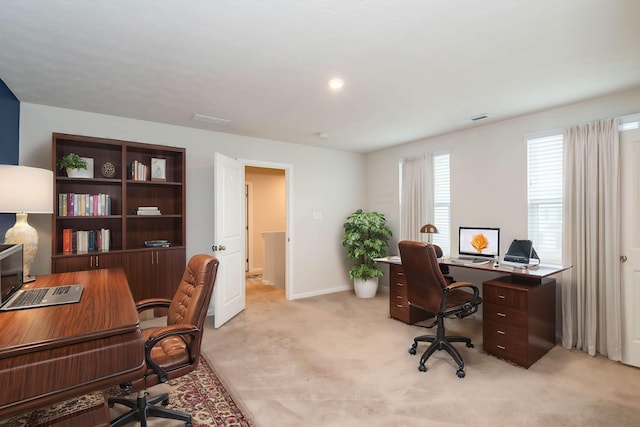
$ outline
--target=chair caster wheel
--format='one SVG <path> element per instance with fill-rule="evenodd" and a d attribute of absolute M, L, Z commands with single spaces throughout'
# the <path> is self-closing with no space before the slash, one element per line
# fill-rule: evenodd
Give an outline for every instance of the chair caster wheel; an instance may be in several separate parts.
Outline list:
<path fill-rule="evenodd" d="M 473 344 L 469 342 L 469 343 L 466 344 L 466 347 L 469 348 L 474 348 L 474 344 Z"/>
<path fill-rule="evenodd" d="M 412 347 L 408 350 L 409 354 L 414 355 L 416 355 L 416 349 L 413 347 Z"/>
<path fill-rule="evenodd" d="M 169 403 L 169 399 L 164 399 L 166 400 L 162 400 L 161 403 L 163 406 L 167 406 Z"/>
<path fill-rule="evenodd" d="M 465 377 L 465 373 L 463 369 L 462 368 L 457 371 L 457 375 L 459 378 L 463 378 Z"/>
<path fill-rule="evenodd" d="M 187 422 L 186 424 L 185 422 L 185 427 L 193 427 L 193 424 L 189 422 Z"/>
<path fill-rule="evenodd" d="M 421 364 L 420 366 L 419 364 L 419 371 L 421 372 L 425 372 L 427 371 L 427 367 L 426 369 L 425 365 Z"/>

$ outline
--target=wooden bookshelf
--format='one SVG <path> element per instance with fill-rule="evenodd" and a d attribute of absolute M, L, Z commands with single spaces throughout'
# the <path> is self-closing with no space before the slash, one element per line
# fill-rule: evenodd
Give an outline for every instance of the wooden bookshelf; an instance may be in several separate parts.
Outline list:
<path fill-rule="evenodd" d="M 93 137 L 55 133 L 52 136 L 52 165 L 54 172 L 54 213 L 52 221 L 52 272 L 56 273 L 123 266 L 135 300 L 152 297 L 172 297 L 182 276 L 186 262 L 185 148 L 181 148 Z M 78 231 L 109 229 L 109 248 L 96 248 L 80 251 L 64 251 L 63 229 Z M 60 194 L 71 195 L 108 195 L 110 200 L 110 212 L 93 215 L 91 210 L 85 210 L 81 216 L 60 209 Z M 93 159 L 93 178 L 69 178 L 64 170 L 58 169 L 57 160 L 70 152 Z M 136 215 L 138 207 L 158 207 L 160 215 Z M 145 247 L 145 241 L 166 240 L 171 244 L 167 247 Z M 134 177 L 131 170 L 133 163 L 145 165 L 144 173 Z M 155 166 L 161 165 L 161 169 L 151 172 L 152 158 Z M 103 175 L 103 165 L 108 164 L 105 170 Z M 115 174 L 110 173 L 115 167 Z"/>

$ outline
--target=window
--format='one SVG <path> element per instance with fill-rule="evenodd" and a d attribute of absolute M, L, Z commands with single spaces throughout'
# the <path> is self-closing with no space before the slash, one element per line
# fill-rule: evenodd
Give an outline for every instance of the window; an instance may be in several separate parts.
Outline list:
<path fill-rule="evenodd" d="M 438 233 L 433 235 L 433 243 L 441 247 L 445 255 L 451 255 L 450 246 L 450 180 L 449 153 L 444 154 L 438 154 L 433 156 L 433 169 L 434 197 L 433 203 L 434 211 L 433 217 L 434 219 L 434 224 L 438 229 Z"/>
<path fill-rule="evenodd" d="M 432 242 L 440 246 L 446 256 L 450 254 L 450 197 L 449 156 L 448 152 L 431 155 L 424 155 L 402 159 L 399 163 L 399 175 L 400 239 L 421 240 L 427 240 L 427 236 L 419 233 L 421 226 L 427 223 L 435 224 L 439 232 L 429 236 Z"/>
<path fill-rule="evenodd" d="M 533 241 L 534 247 L 542 262 L 562 264 L 563 190 L 563 134 L 527 139 L 528 159 L 528 238 Z"/>

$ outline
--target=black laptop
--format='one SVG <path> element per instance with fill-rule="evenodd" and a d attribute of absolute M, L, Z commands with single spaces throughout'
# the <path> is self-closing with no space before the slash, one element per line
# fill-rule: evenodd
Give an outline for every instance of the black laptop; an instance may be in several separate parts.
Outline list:
<path fill-rule="evenodd" d="M 537 257 L 533 248 L 533 244 L 531 240 L 522 240 L 514 239 L 511 244 L 504 257 L 502 264 L 508 266 L 519 268 L 527 268 L 535 266 L 539 264 Z"/>

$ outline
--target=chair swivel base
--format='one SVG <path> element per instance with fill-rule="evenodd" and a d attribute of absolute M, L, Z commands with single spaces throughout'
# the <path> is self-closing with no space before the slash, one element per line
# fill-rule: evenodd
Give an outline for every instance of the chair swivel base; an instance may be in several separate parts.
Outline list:
<path fill-rule="evenodd" d="M 147 392 L 141 391 L 136 399 L 117 398 L 115 397 L 108 399 L 108 404 L 110 408 L 119 403 L 132 409 L 128 412 L 119 416 L 110 422 L 110 427 L 117 427 L 123 426 L 133 421 L 139 421 L 142 427 L 147 427 L 147 417 L 156 417 L 173 419 L 185 422 L 185 427 L 192 427 L 191 415 L 164 407 L 169 403 L 168 394 L 164 393 L 147 399 Z M 156 406 L 159 402 L 164 406 Z"/>
<path fill-rule="evenodd" d="M 432 335 L 425 335 L 414 338 L 414 342 L 410 348 L 409 353 L 414 356 L 417 352 L 417 348 L 418 342 L 430 342 L 431 344 L 425 351 L 421 357 L 419 365 L 419 371 L 426 372 L 427 369 L 425 365 L 427 360 L 435 351 L 444 350 L 451 356 L 458 365 L 457 375 L 460 379 L 465 377 L 464 366 L 464 362 L 459 352 L 452 344 L 454 342 L 464 342 L 468 348 L 473 348 L 474 346 L 469 338 L 461 336 L 444 336 L 444 330 L 443 323 L 441 320 L 438 324 L 438 331 L 436 336 Z"/>

